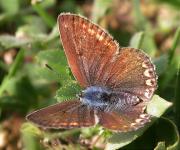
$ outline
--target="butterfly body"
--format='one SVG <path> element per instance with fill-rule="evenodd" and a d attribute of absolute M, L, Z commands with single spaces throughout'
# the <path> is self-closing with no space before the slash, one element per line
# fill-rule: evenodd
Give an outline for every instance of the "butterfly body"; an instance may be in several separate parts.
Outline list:
<path fill-rule="evenodd" d="M 79 82 L 80 86 L 84 89 L 78 97 L 73 100 L 60 103 L 33 112 L 27 116 L 27 119 L 41 127 L 46 128 L 64 129 L 93 126 L 99 124 L 105 128 L 118 132 L 124 132 L 136 130 L 143 126 L 150 121 L 151 116 L 145 112 L 146 107 L 157 87 L 157 78 L 155 68 L 150 59 L 145 53 L 138 49 L 127 47 L 122 48 L 118 44 L 109 34 L 100 27 L 87 19 L 78 15 L 67 13 L 63 13 L 59 15 L 58 19 L 60 35 L 68 63 L 75 78 Z"/>
<path fill-rule="evenodd" d="M 107 88 L 98 86 L 92 86 L 90 87 L 89 87 L 84 90 L 83 91 L 80 97 L 80 102 L 81 100 L 82 104 L 86 105 L 91 108 L 96 109 L 103 111 L 122 111 L 126 109 L 128 108 L 126 107 L 132 107 L 140 102 L 141 102 L 139 98 L 130 94 L 124 92 L 120 92 L 118 93 L 111 90 Z M 126 100 L 125 98 L 126 96 Z"/>
<path fill-rule="evenodd" d="M 101 87 L 97 86 L 92 86 L 87 88 L 86 88 L 81 95 L 80 100 L 83 104 L 87 105 L 92 108 L 103 109 L 105 109 L 110 103 L 110 101 L 111 91 L 106 88 Z"/>

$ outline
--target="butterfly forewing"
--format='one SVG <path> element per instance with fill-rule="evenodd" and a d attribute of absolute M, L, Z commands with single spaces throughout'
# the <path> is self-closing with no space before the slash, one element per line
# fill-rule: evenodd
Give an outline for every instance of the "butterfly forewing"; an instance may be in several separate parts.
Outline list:
<path fill-rule="evenodd" d="M 76 100 L 72 101 L 68 101 L 56 104 L 39 110 L 32 113 L 27 116 L 27 119 L 32 122 L 43 128 L 52 128 L 56 129 L 65 128 L 86 127 L 91 126 L 95 124 L 94 113 L 94 111 L 86 106 L 81 104 L 79 100 Z"/>
<path fill-rule="evenodd" d="M 118 50 L 118 44 L 113 40 L 111 36 L 98 26 L 94 24 L 88 20 L 82 17 L 75 15 L 65 13 L 67 14 L 62 14 L 58 17 L 59 27 L 61 38 L 68 62 L 73 73 L 75 77 L 79 82 L 82 86 L 86 87 L 91 85 L 95 85 L 96 83 L 98 72 L 103 72 L 101 71 L 105 69 L 107 63 L 110 62 L 113 56 Z"/>

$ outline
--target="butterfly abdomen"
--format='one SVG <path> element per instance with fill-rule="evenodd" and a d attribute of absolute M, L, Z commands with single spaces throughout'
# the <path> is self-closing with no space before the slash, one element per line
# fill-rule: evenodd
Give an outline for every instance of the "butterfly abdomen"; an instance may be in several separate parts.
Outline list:
<path fill-rule="evenodd" d="M 128 110 L 136 105 L 137 105 L 142 102 L 142 100 L 136 96 L 132 94 L 124 92 L 120 92 L 116 93 L 113 93 L 110 100 L 114 106 L 113 105 L 113 110 L 124 111 L 128 111 Z"/>

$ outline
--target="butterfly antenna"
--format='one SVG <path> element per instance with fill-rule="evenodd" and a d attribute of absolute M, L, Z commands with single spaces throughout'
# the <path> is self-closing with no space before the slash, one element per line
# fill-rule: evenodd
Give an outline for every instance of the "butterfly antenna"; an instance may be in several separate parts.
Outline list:
<path fill-rule="evenodd" d="M 47 64 L 44 65 L 50 70 L 53 71 L 55 70 L 50 66 Z"/>
<path fill-rule="evenodd" d="M 61 75 L 49 65 L 47 64 L 44 65 L 51 71 L 57 75 L 57 76 L 61 78 Z"/>

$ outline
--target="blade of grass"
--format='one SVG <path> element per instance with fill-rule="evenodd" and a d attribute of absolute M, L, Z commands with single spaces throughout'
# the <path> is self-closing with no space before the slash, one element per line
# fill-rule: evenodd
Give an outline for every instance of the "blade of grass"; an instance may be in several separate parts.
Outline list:
<path fill-rule="evenodd" d="M 180 27 L 177 28 L 179 29 L 177 29 L 173 40 L 173 44 L 171 50 L 170 48 L 169 57 L 169 64 L 171 64 L 173 60 L 177 46 L 180 41 Z"/>
<path fill-rule="evenodd" d="M 137 45 L 137 48 L 140 49 L 144 38 L 144 32 L 141 32 L 140 34 L 139 41 Z"/>
<path fill-rule="evenodd" d="M 101 17 L 105 15 L 106 12 L 111 5 L 112 4 L 112 0 L 105 0 L 107 1 L 103 0 L 95 0 L 94 2 L 92 14 L 92 20 L 97 23 Z"/>
<path fill-rule="evenodd" d="M 143 38 L 143 42 L 141 44 L 141 49 L 142 49 L 151 56 L 154 57 L 156 52 L 157 48 L 156 44 L 154 40 L 154 33 L 153 28 L 149 22 L 147 20 L 143 14 L 140 7 L 140 0 L 133 0 L 132 3 L 133 1 L 133 6 L 134 16 L 136 27 L 138 31 L 144 31 L 145 33 L 144 37 Z M 152 32 L 149 32 L 150 31 Z"/>
<path fill-rule="evenodd" d="M 178 127 L 179 130 L 180 128 L 180 61 L 179 63 L 177 75 L 176 82 L 175 91 L 174 106 L 174 111 L 176 123 Z"/>
<path fill-rule="evenodd" d="M 140 1 L 138 0 L 133 0 L 134 12 L 136 23 L 139 29 L 144 30 L 146 28 L 147 22 L 141 11 L 140 6 Z"/>
<path fill-rule="evenodd" d="M 137 33 L 132 37 L 130 42 L 130 46 L 135 48 L 140 49 L 143 41 L 144 36 L 144 32 L 139 32 Z"/>
<path fill-rule="evenodd" d="M 4 78 L 0 87 L 0 94 L 1 96 L 4 91 L 6 86 L 6 85 L 10 78 L 14 76 L 16 73 L 21 64 L 22 64 L 24 56 L 24 50 L 23 49 L 19 51 L 16 57 L 14 62 L 11 67 L 7 76 Z"/>
<path fill-rule="evenodd" d="M 160 82 L 161 91 L 163 91 L 167 86 L 170 82 L 176 73 L 178 68 L 177 56 L 175 55 L 176 49 L 180 40 L 180 26 L 176 31 L 175 35 L 174 36 L 172 48 L 170 50 L 169 54 L 168 65 L 166 70 L 167 70 L 163 77 L 162 78 L 162 82 Z"/>
<path fill-rule="evenodd" d="M 19 51 L 14 62 L 14 63 L 10 69 L 9 73 L 7 77 L 8 78 L 12 78 L 10 77 L 14 76 L 18 69 L 21 64 L 22 64 L 24 56 L 24 50 L 23 49 Z"/>

